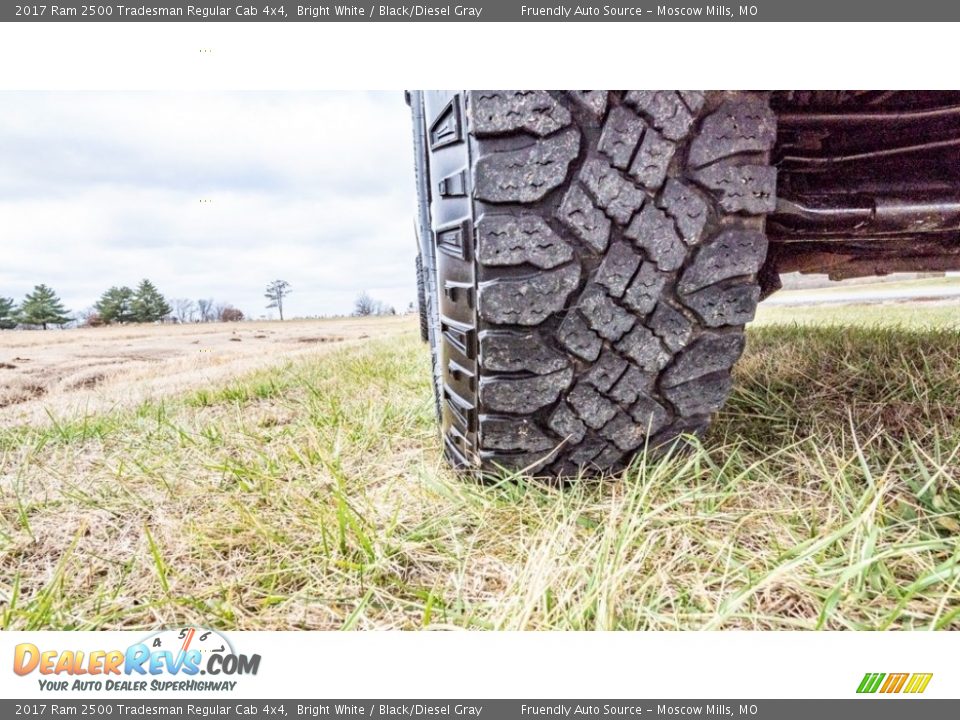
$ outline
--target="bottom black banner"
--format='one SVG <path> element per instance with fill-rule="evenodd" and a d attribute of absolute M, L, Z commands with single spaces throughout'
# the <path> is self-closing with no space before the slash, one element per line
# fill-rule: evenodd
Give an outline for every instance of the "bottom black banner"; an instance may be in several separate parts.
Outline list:
<path fill-rule="evenodd" d="M 786 699 L 778 700 L 380 700 L 272 700 L 200 701 L 183 699 L 130 701 L 74 700 L 0 700 L 0 717 L 54 717 L 87 715 L 99 717 L 147 717 L 170 716 L 193 718 L 294 718 L 347 717 L 398 718 L 483 718 L 490 720 L 505 718 L 553 718 L 674 717 L 700 716 L 706 717 L 763 718 L 786 720 L 816 717 L 868 718 L 875 720 L 906 718 L 920 720 L 956 717 L 960 707 L 960 700 L 872 696 L 868 698 L 829 700 Z"/>

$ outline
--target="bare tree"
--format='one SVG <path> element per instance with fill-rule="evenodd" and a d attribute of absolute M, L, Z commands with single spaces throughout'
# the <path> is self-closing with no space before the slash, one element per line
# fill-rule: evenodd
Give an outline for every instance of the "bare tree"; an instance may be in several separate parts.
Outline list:
<path fill-rule="evenodd" d="M 180 323 L 192 322 L 196 312 L 196 307 L 193 300 L 186 298 L 179 298 L 174 301 L 174 314 Z"/>
<path fill-rule="evenodd" d="M 266 289 L 265 296 L 271 302 L 266 306 L 268 309 L 277 307 L 281 322 L 284 318 L 283 311 L 283 299 L 293 291 L 288 281 L 278 279 L 269 283 Z"/>
<path fill-rule="evenodd" d="M 77 313 L 78 326 L 83 327 L 102 327 L 105 323 L 102 317 L 94 307 L 90 307 Z"/>
<path fill-rule="evenodd" d="M 213 314 L 213 320 L 218 321 L 223 321 L 223 314 L 226 309 L 230 307 L 229 303 L 221 302 L 215 302 L 212 312 Z"/>
<path fill-rule="evenodd" d="M 367 316 L 396 315 L 396 311 L 394 307 L 373 298 L 366 291 L 362 291 L 357 297 L 355 301 L 353 315 L 358 316 Z"/>
<path fill-rule="evenodd" d="M 216 319 L 214 312 L 214 302 L 212 298 L 205 299 L 198 299 L 196 302 L 200 322 L 210 322 Z"/>
<path fill-rule="evenodd" d="M 375 300 L 365 291 L 359 294 L 356 299 L 354 305 L 354 315 L 363 317 L 377 314 L 379 302 Z"/>

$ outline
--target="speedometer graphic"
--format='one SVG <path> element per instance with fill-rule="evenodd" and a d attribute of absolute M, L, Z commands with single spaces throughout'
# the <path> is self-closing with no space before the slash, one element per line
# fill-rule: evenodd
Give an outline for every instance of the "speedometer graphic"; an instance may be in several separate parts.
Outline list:
<path fill-rule="evenodd" d="M 169 651 L 175 657 L 192 650 L 200 652 L 203 658 L 207 658 L 213 654 L 235 654 L 231 643 L 224 635 L 212 630 L 194 627 L 183 627 L 183 628 L 160 631 L 149 636 L 142 641 L 153 651 Z"/>

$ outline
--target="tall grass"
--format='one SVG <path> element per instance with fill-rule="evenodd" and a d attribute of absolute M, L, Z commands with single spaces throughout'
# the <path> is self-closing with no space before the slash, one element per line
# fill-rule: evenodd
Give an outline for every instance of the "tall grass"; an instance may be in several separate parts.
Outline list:
<path fill-rule="evenodd" d="M 0 430 L 0 621 L 5 629 L 150 628 L 181 623 L 248 629 L 480 628 L 485 629 L 960 629 L 960 334 L 953 330 L 770 324 L 752 328 L 732 397 L 707 436 L 655 463 L 641 456 L 620 476 L 558 488 L 510 475 L 485 485 L 457 477 L 440 460 L 429 387 L 429 359 L 412 332 L 285 365 L 166 402 L 95 417 L 52 418 L 48 424 Z"/>

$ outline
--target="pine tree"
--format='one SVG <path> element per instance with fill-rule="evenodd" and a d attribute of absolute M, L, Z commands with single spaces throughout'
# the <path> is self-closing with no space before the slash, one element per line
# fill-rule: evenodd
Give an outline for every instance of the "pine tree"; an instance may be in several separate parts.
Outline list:
<path fill-rule="evenodd" d="M 0 297 L 0 329 L 13 329 L 18 323 L 18 312 L 15 304 L 13 300 L 9 298 Z"/>
<path fill-rule="evenodd" d="M 113 286 L 105 292 L 94 306 L 104 323 L 124 323 L 134 321 L 135 315 L 133 307 L 135 295 L 133 290 L 125 286 L 121 287 Z"/>
<path fill-rule="evenodd" d="M 52 289 L 43 284 L 36 285 L 33 292 L 26 295 L 20 309 L 20 318 L 23 323 L 31 325 L 41 325 L 45 331 L 49 325 L 62 325 L 73 320 L 68 316 L 68 312 L 64 307 L 62 302 Z"/>
<path fill-rule="evenodd" d="M 143 279 L 137 288 L 133 303 L 133 312 L 135 319 L 139 322 L 155 322 L 172 313 L 172 308 L 149 279 Z"/>

